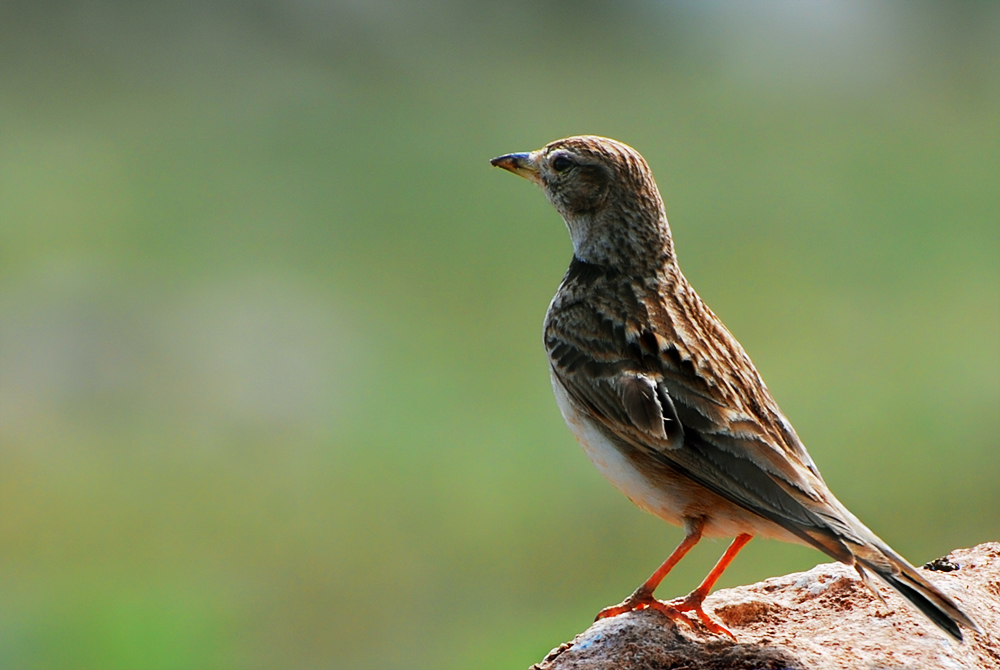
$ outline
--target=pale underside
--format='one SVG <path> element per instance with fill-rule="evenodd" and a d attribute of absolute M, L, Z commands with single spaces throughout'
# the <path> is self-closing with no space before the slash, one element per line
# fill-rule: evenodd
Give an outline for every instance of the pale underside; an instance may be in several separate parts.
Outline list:
<path fill-rule="evenodd" d="M 687 526 L 686 520 L 698 518 L 706 520 L 702 533 L 707 537 L 734 537 L 742 533 L 757 535 L 811 546 L 799 537 L 779 526 L 709 491 L 679 474 L 667 481 L 660 479 L 655 483 L 641 472 L 604 433 L 603 427 L 582 411 L 568 393 L 551 367 L 550 374 L 555 397 L 563 418 L 589 458 L 601 474 L 640 508 L 676 526 Z"/>

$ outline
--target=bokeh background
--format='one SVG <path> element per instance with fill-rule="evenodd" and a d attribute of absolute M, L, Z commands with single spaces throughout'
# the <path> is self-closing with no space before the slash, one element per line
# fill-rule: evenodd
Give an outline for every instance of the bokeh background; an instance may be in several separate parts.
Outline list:
<path fill-rule="evenodd" d="M 432 1 L 21 2 L 3 2 L 0 18 L 0 667 L 18 669 L 523 668 L 587 625 L 597 610 L 626 596 L 665 557 L 682 533 L 637 510 L 596 473 L 564 427 L 551 396 L 540 334 L 542 316 L 572 253 L 562 223 L 534 186 L 489 166 L 488 158 L 580 132 L 613 136 L 642 150 L 659 178 L 685 273 L 749 351 L 835 491 L 854 512 L 915 563 L 1000 536 L 1000 11 L 998 3 Z M 755 540 L 721 580 L 724 587 L 810 567 L 825 558 L 811 550 Z M 664 581 L 662 595 L 681 595 L 695 586 L 725 545 L 706 541 Z"/>

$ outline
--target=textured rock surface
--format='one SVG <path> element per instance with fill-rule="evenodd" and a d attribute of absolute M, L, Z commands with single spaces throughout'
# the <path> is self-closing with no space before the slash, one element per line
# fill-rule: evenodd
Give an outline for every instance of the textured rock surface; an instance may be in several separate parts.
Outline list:
<path fill-rule="evenodd" d="M 878 601 L 858 579 L 855 570 L 838 563 L 820 565 L 809 571 L 773 578 L 757 584 L 717 592 L 706 600 L 706 609 L 732 629 L 740 643 L 674 622 L 649 609 L 599 621 L 572 641 L 553 650 L 534 670 L 630 670 L 703 669 L 722 670 L 767 669 L 840 670 L 846 668 L 980 670 L 1000 670 L 1000 543 L 989 543 L 956 551 L 933 563 L 936 569 L 928 569 L 928 577 L 955 600 L 985 630 L 982 635 L 966 630 L 964 644 L 954 643 L 887 586 L 881 588 L 889 608 Z"/>

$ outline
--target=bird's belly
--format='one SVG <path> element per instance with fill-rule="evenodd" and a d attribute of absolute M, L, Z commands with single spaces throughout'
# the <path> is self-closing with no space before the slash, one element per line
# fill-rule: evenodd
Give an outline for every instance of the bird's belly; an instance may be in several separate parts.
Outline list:
<path fill-rule="evenodd" d="M 552 372 L 551 377 L 555 397 L 563 418 L 591 461 L 602 475 L 639 507 L 675 525 L 682 525 L 689 502 L 683 490 L 672 491 L 653 483 L 637 469 L 633 462 L 603 434 L 593 421 L 578 408 L 556 376 Z"/>
<path fill-rule="evenodd" d="M 632 460 L 610 441 L 592 419 L 577 406 L 555 374 L 550 374 L 557 403 L 566 423 L 601 474 L 640 508 L 674 525 L 685 526 L 686 522 L 697 518 L 703 521 L 703 536 L 708 537 L 731 537 L 743 533 L 762 536 L 794 543 L 803 543 L 803 540 L 777 525 L 708 490 L 680 474 L 667 472 L 661 469 L 653 480 L 643 474 Z"/>

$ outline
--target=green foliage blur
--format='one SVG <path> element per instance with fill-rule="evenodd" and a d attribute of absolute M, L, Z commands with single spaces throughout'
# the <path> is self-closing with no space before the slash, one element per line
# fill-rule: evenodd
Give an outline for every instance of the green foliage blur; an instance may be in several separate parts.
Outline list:
<path fill-rule="evenodd" d="M 639 148 L 659 178 L 684 272 L 745 346 L 841 500 L 915 564 L 1000 534 L 1000 4 L 817 2 L 343 2 L 8 2 L 0 10 L 0 665 L 16 669 L 523 668 L 587 625 L 599 608 L 621 600 L 658 565 L 682 533 L 637 510 L 597 474 L 566 430 L 552 399 L 540 337 L 541 319 L 572 253 L 563 225 L 536 187 L 488 165 L 489 158 L 581 132 L 611 136 Z M 756 540 L 724 575 L 723 586 L 750 582 L 828 560 L 804 548 Z M 706 541 L 663 583 L 662 596 L 682 595 L 695 586 L 725 545 Z"/>

